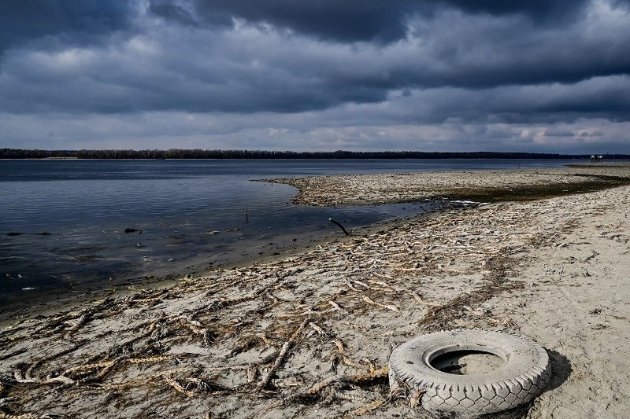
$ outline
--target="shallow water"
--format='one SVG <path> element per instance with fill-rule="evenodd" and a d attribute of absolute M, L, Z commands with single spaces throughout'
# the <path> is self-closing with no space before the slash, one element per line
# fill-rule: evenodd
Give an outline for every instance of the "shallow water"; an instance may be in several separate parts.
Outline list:
<path fill-rule="evenodd" d="M 152 161 L 27 160 L 0 162 L 0 303 L 25 295 L 37 296 L 49 291 L 70 290 L 87 283 L 102 289 L 124 280 L 186 271 L 235 262 L 247 258 L 278 253 L 283 249 L 329 234 L 341 234 L 327 219 L 331 217 L 352 228 L 412 215 L 432 210 L 432 203 L 422 203 L 336 208 L 320 208 L 292 205 L 290 201 L 296 191 L 290 186 L 249 181 L 258 178 L 350 173 L 395 172 L 561 166 L 565 161 L 513 160 L 187 160 Z M 126 234 L 125 229 L 139 230 Z"/>

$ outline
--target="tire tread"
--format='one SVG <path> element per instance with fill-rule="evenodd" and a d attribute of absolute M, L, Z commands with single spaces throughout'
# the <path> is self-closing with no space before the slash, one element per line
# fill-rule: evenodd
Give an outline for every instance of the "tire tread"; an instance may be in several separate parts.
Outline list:
<path fill-rule="evenodd" d="M 512 334 L 536 348 L 539 357 L 536 363 L 526 372 L 511 378 L 497 382 L 474 385 L 455 385 L 414 376 L 390 361 L 390 366 L 394 379 L 402 381 L 408 386 L 416 389 L 425 391 L 422 397 L 422 406 L 429 411 L 436 412 L 464 412 L 469 415 L 473 414 L 478 415 L 492 413 L 510 409 L 530 401 L 541 393 L 548 384 L 551 378 L 551 373 L 548 354 L 546 350 L 531 339 Z M 457 332 L 459 330 L 437 332 L 434 334 L 450 333 Z M 489 333 L 500 333 L 498 332 L 485 332 Z"/>

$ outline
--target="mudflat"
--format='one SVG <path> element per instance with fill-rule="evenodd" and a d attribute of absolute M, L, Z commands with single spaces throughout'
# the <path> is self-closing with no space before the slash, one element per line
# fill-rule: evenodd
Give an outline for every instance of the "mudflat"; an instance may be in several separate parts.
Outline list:
<path fill-rule="evenodd" d="M 0 330 L 0 415 L 91 417 L 304 417 L 371 416 L 430 417 L 401 394 L 390 395 L 387 379 L 387 361 L 392 348 L 419 334 L 442 329 L 477 328 L 522 333 L 540 342 L 551 354 L 553 377 L 550 388 L 531 405 L 507 414 L 511 417 L 624 417 L 630 415 L 630 405 L 624 397 L 630 390 L 630 253 L 630 167 L 550 170 L 325 177 L 277 180 L 298 186 L 298 203 L 333 205 L 447 198 L 483 200 L 483 204 L 457 204 L 437 214 L 406 219 L 324 243 L 293 256 L 182 278 L 175 285 L 117 295 L 15 323 Z"/>

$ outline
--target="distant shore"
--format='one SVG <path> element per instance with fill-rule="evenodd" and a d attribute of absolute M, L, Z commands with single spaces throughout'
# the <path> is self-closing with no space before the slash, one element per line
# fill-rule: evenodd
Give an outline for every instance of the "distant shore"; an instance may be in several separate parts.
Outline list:
<path fill-rule="evenodd" d="M 538 153 L 524 152 L 433 152 L 411 151 L 349 151 L 345 150 L 329 151 L 298 151 L 258 150 L 213 150 L 191 149 L 174 149 L 162 150 L 158 149 L 136 150 L 111 149 L 73 150 L 53 150 L 0 148 L 0 159 L 38 159 L 61 158 L 94 159 L 237 159 L 539 159 L 543 160 L 556 159 L 581 161 L 590 159 L 591 155 L 583 154 Z M 630 160 L 630 155 L 622 154 L 608 154 L 602 157 L 602 161 L 619 160 Z"/>
<path fill-rule="evenodd" d="M 613 168 L 585 168 L 318 177 L 274 180 L 298 186 L 297 203 L 328 205 L 448 198 L 454 200 L 474 197 L 477 203 L 456 203 L 442 213 L 402 220 L 327 242 L 286 257 L 180 278 L 176 284 L 102 299 L 17 323 L 0 331 L 0 412 L 7 414 L 62 415 L 205 417 L 302 417 L 379 415 L 408 417 L 418 414 L 404 397 L 390 399 L 387 381 L 387 361 L 391 348 L 419 334 L 441 329 L 476 327 L 527 334 L 549 350 L 554 374 L 550 388 L 532 404 L 514 413 L 515 417 L 622 417 L 630 412 L 621 396 L 630 392 L 628 344 L 630 309 L 623 299 L 630 293 L 628 254 L 630 250 L 630 167 Z"/>

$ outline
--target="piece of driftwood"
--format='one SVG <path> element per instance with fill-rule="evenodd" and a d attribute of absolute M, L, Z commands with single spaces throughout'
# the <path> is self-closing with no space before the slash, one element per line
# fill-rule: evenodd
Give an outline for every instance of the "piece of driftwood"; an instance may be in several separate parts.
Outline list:
<path fill-rule="evenodd" d="M 265 374 L 261 380 L 256 387 L 256 391 L 258 392 L 267 387 L 270 381 L 284 361 L 289 351 L 305 327 L 310 321 L 310 319 L 305 319 L 293 333 L 290 337 L 283 345 L 273 365 Z"/>
<path fill-rule="evenodd" d="M 163 374 L 162 378 L 165 382 L 179 393 L 184 395 L 187 397 L 192 397 L 194 396 L 194 392 L 186 389 L 176 380 L 168 376 L 164 375 Z"/>
<path fill-rule="evenodd" d="M 392 305 L 389 305 L 376 302 L 366 296 L 362 296 L 363 300 L 367 303 L 371 305 L 377 306 L 383 308 L 390 310 L 390 311 L 399 312 L 398 308 Z"/>
<path fill-rule="evenodd" d="M 386 366 L 367 373 L 354 375 L 344 375 L 346 374 L 332 376 L 312 385 L 306 392 L 306 395 L 312 396 L 317 394 L 330 385 L 334 383 L 363 384 L 388 377 L 389 367 Z"/>
<path fill-rule="evenodd" d="M 329 218 L 329 221 L 336 225 L 344 232 L 346 236 L 350 236 L 350 234 L 342 224 L 332 218 Z"/>
<path fill-rule="evenodd" d="M 385 404 L 386 400 L 376 400 L 363 406 L 353 410 L 343 417 L 352 417 L 361 416 L 368 413 L 372 412 L 380 407 Z"/>

